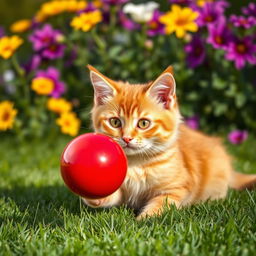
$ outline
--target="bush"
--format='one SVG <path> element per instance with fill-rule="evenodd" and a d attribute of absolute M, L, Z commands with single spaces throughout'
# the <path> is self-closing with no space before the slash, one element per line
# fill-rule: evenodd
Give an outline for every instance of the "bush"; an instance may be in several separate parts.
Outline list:
<path fill-rule="evenodd" d="M 0 130 L 14 133 L 21 137 L 30 136 L 42 137 L 48 134 L 55 136 L 59 131 L 74 136 L 79 132 L 89 131 L 89 113 L 92 103 L 93 93 L 86 67 L 87 63 L 93 65 L 103 73 L 114 79 L 127 80 L 131 82 L 141 83 L 154 79 L 169 65 L 173 65 L 177 84 L 177 91 L 183 116 L 199 119 L 202 127 L 214 130 L 239 128 L 248 130 L 256 128 L 255 108 L 256 98 L 256 83 L 253 70 L 256 63 L 255 29 L 256 25 L 256 5 L 252 3 L 242 9 L 243 16 L 225 15 L 230 4 L 224 0 L 209 1 L 203 0 L 194 2 L 190 0 L 170 0 L 170 5 L 165 1 L 160 6 L 154 2 L 135 7 L 124 0 L 109 0 L 88 2 L 72 0 L 58 0 L 44 3 L 32 19 L 19 21 L 13 24 L 10 29 L 13 34 L 20 33 L 20 36 L 9 36 L 1 32 L 0 45 L 0 55 L 3 59 L 0 68 L 2 74 L 0 92 Z"/>

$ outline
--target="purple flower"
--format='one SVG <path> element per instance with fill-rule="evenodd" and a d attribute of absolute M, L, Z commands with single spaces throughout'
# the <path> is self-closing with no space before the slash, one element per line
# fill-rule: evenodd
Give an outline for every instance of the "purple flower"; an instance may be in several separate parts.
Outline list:
<path fill-rule="evenodd" d="M 196 8 L 200 15 L 199 16 L 196 21 L 197 21 L 197 23 L 200 27 L 212 24 L 220 20 L 220 19 L 224 19 L 224 15 L 223 14 L 225 10 L 226 5 L 224 4 L 227 2 L 223 2 L 222 1 L 218 2 L 208 2 L 204 4 L 202 8 Z"/>
<path fill-rule="evenodd" d="M 256 4 L 252 2 L 247 5 L 249 6 L 243 8 L 242 10 L 243 14 L 250 16 L 256 17 Z"/>
<path fill-rule="evenodd" d="M 128 30 L 135 30 L 140 28 L 140 25 L 134 22 L 130 19 L 127 16 L 124 12 L 120 11 L 119 14 L 119 22 L 120 22 L 122 26 Z"/>
<path fill-rule="evenodd" d="M 185 5 L 189 5 L 194 1 L 190 0 L 170 0 L 168 1 L 172 4 Z"/>
<path fill-rule="evenodd" d="M 195 115 L 195 116 L 190 117 L 185 119 L 185 121 L 186 125 L 192 129 L 197 130 L 199 127 L 199 117 Z"/>
<path fill-rule="evenodd" d="M 127 0 L 102 0 L 103 3 L 109 5 L 121 5 L 129 1 Z"/>
<path fill-rule="evenodd" d="M 217 49 L 226 49 L 233 37 L 231 32 L 227 26 L 225 20 L 223 19 L 221 19 L 218 23 L 214 24 L 208 26 L 209 35 L 207 39 L 207 42 Z"/>
<path fill-rule="evenodd" d="M 159 19 L 161 15 L 161 12 L 157 10 L 155 10 L 153 14 L 153 15 L 152 19 L 148 22 L 147 23 L 148 28 L 149 28 L 147 32 L 148 35 L 150 36 L 154 36 L 160 34 L 164 34 L 165 32 L 164 25 L 161 23 L 160 23 Z"/>
<path fill-rule="evenodd" d="M 26 73 L 30 73 L 32 71 L 36 70 L 40 65 L 42 61 L 41 57 L 40 56 L 36 54 L 37 55 L 33 55 L 31 59 L 30 58 L 29 62 L 24 65 L 24 69 L 26 70 Z"/>
<path fill-rule="evenodd" d="M 230 21 L 235 27 L 242 27 L 246 29 L 248 29 L 254 26 L 255 24 L 256 26 L 256 18 L 252 17 L 253 16 L 248 17 L 232 15 L 231 14 Z"/>
<path fill-rule="evenodd" d="M 47 24 L 45 24 L 43 28 L 35 30 L 35 31 L 29 38 L 29 39 L 33 44 L 33 46 L 34 50 L 44 58 L 49 59 L 54 59 L 63 57 L 64 53 L 65 45 L 58 42 L 63 38 L 63 35 L 58 30 L 54 30 L 51 25 Z"/>
<path fill-rule="evenodd" d="M 200 37 L 195 35 L 190 43 L 185 46 L 185 51 L 187 54 L 187 60 L 186 58 L 187 63 L 190 68 L 194 68 L 200 65 L 204 62 L 206 56 L 204 43 Z"/>
<path fill-rule="evenodd" d="M 229 141 L 233 144 L 240 144 L 246 140 L 248 136 L 248 132 L 247 131 L 235 130 L 231 132 L 230 132 L 228 136 Z"/>
<path fill-rule="evenodd" d="M 236 68 L 239 69 L 243 68 L 248 61 L 251 64 L 256 64 L 256 46 L 253 42 L 252 38 L 248 36 L 241 39 L 236 38 L 229 43 L 225 57 L 228 60 L 234 61 L 235 63 Z"/>
<path fill-rule="evenodd" d="M 92 12 L 96 10 L 97 10 L 97 9 L 93 3 L 91 2 L 89 2 L 85 8 L 85 9 L 78 11 L 78 14 L 90 12 Z"/>
<path fill-rule="evenodd" d="M 66 90 L 64 82 L 60 81 L 59 78 L 60 75 L 58 70 L 57 69 L 53 67 L 50 67 L 46 70 L 38 70 L 36 74 L 36 77 L 42 77 L 51 79 L 54 83 L 54 88 L 53 92 L 50 95 L 53 97 L 57 98 L 61 96 Z"/>
<path fill-rule="evenodd" d="M 47 47 L 43 50 L 41 54 L 42 54 L 42 57 L 48 59 L 54 59 L 63 57 L 65 48 L 65 45 L 57 43 L 53 43 Z"/>

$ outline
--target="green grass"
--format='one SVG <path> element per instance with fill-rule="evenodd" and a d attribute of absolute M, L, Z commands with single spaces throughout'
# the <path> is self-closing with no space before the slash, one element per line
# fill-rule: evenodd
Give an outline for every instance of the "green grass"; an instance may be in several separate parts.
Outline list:
<path fill-rule="evenodd" d="M 125 208 L 114 208 L 107 210 L 93 210 L 82 205 L 78 197 L 69 192 L 63 184 L 59 174 L 59 155 L 68 139 L 59 139 L 53 144 L 45 142 L 28 142 L 24 146 L 6 139 L 0 145 L 0 255 L 98 255 L 208 255 L 256 255 L 256 191 L 230 192 L 226 200 L 210 202 L 178 210 L 172 207 L 164 212 L 163 216 L 139 222 L 135 221 L 133 211 Z M 236 169 L 245 172 L 256 172 L 255 139 L 251 138 L 244 145 L 228 148 L 237 158 L 235 165 Z"/>

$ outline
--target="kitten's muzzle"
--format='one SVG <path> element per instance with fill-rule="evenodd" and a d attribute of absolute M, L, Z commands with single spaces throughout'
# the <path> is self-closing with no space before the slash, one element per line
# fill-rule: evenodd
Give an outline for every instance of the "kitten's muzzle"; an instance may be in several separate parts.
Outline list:
<path fill-rule="evenodd" d="M 131 140 L 132 142 L 133 138 L 129 137 L 123 137 L 122 139 L 127 145 L 127 147 Z"/>

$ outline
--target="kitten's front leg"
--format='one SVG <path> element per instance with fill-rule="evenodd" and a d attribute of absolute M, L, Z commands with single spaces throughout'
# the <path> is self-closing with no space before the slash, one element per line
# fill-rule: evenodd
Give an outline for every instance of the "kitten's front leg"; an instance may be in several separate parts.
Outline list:
<path fill-rule="evenodd" d="M 102 207 L 108 208 L 114 206 L 118 206 L 122 204 L 122 193 L 120 189 L 119 189 L 112 194 L 104 198 L 96 199 L 82 198 L 83 202 L 87 205 L 93 208 L 97 208 Z"/>
<path fill-rule="evenodd" d="M 166 205 L 175 204 L 177 208 L 180 207 L 181 203 L 181 198 L 180 196 L 165 194 L 166 195 L 161 195 L 154 197 L 148 201 L 148 202 L 144 208 L 143 208 L 141 213 L 138 215 L 136 219 L 139 220 L 143 219 L 147 217 L 150 217 L 154 215 L 161 215 L 164 209 L 165 204 Z"/>

